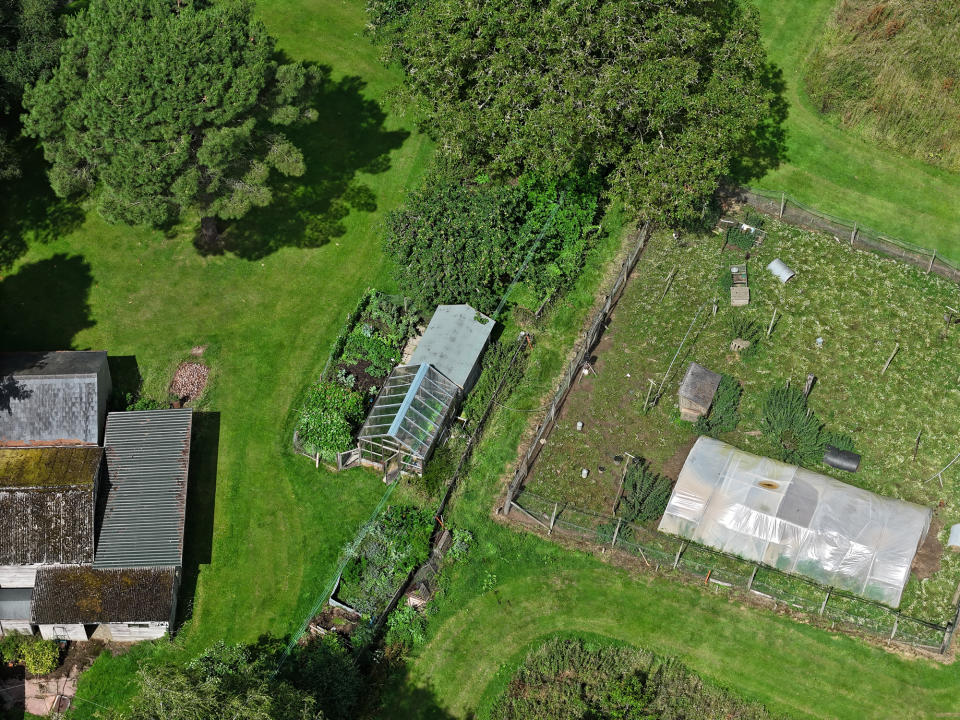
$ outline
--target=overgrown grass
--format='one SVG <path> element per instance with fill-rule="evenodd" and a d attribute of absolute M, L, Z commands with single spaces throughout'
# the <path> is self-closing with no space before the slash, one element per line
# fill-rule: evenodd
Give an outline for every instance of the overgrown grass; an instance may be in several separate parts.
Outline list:
<path fill-rule="evenodd" d="M 679 420 L 677 389 L 690 361 L 737 378 L 744 387 L 737 430 L 719 434 L 722 439 L 761 456 L 776 455 L 772 442 L 760 434 L 764 395 L 789 380 L 801 389 L 809 372 L 818 377 L 808 403 L 829 431 L 848 434 L 863 457 L 860 471 L 850 474 L 818 464 L 810 468 L 875 492 L 935 508 L 943 542 L 950 524 L 960 521 L 960 470 L 946 473 L 943 490 L 937 481 L 925 482 L 957 453 L 960 417 L 954 409 L 960 396 L 956 365 L 950 361 L 960 350 L 960 329 L 944 324 L 944 315 L 960 301 L 958 287 L 931 274 L 850 247 L 829 238 L 771 222 L 770 232 L 748 261 L 751 301 L 748 307 L 734 309 L 721 293 L 717 316 L 711 315 L 718 267 L 742 264 L 742 253 L 720 252 L 721 238 L 711 235 L 691 239 L 681 246 L 666 233 L 656 234 L 628 287 L 597 352 L 596 373 L 575 387 L 527 485 L 537 494 L 609 514 L 621 476 L 613 458 L 626 452 L 651 460 L 653 470 L 676 476 L 695 434 L 690 424 Z M 951 599 L 960 575 L 960 563 L 954 553 L 943 554 L 941 571 L 928 580 L 911 582 L 901 607 L 905 611 L 943 624 L 952 618 Z M 775 307 L 778 315 L 770 338 L 762 337 L 757 352 L 742 358 L 730 350 L 732 317 L 750 317 L 766 331 Z M 777 256 L 798 273 L 784 286 L 764 269 Z M 664 389 L 656 408 L 643 412 L 650 379 Z M 661 302 L 664 279 L 675 266 L 680 268 Z M 664 376 L 689 328 L 690 335 L 665 381 Z M 883 366 L 898 342 L 899 351 L 884 374 Z M 917 461 L 912 460 L 915 438 L 922 431 Z M 580 479 L 581 467 L 590 470 L 587 480 Z M 576 421 L 584 422 L 583 432 L 576 431 Z"/>
<path fill-rule="evenodd" d="M 789 107 L 785 124 L 786 138 L 786 162 L 748 183 L 767 190 L 784 191 L 809 205 L 892 236 L 932 249 L 955 261 L 960 261 L 960 215 L 955 210 L 960 204 L 960 175 L 933 166 L 920 160 L 904 157 L 874 143 L 865 142 L 859 134 L 841 127 L 821 114 L 805 90 L 804 75 L 809 55 L 820 40 L 836 0 L 809 0 L 790 2 L 778 0 L 751 0 L 760 9 L 762 32 L 770 59 L 783 71 L 784 95 Z"/>
<path fill-rule="evenodd" d="M 102 348 L 121 359 L 114 372 L 128 383 L 141 374 L 146 395 L 164 398 L 174 369 L 194 346 L 208 345 L 202 359 L 211 365 L 211 384 L 205 395 L 202 437 L 194 438 L 185 567 L 184 612 L 192 602 L 192 619 L 179 641 L 196 651 L 217 640 L 249 641 L 266 632 L 282 635 L 295 630 L 334 570 L 340 549 L 366 520 L 384 489 L 376 476 L 359 470 L 331 475 L 290 451 L 296 400 L 321 371 L 334 335 L 366 286 L 391 287 L 390 273 L 381 253 L 378 228 L 385 212 L 397 206 L 408 188 L 417 184 L 433 148 L 412 129 L 412 119 L 383 115 L 376 102 L 399 81 L 397 72 L 383 68 L 363 34 L 362 3 L 323 0 L 261 2 L 258 9 L 288 55 L 333 66 L 334 84 L 318 101 L 321 120 L 306 133 L 305 152 L 309 170 L 298 195 L 281 197 L 279 208 L 298 217 L 321 217 L 348 180 L 368 185 L 376 197 L 377 211 L 351 211 L 316 248 L 299 248 L 303 230 L 260 211 L 237 225 L 225 255 L 202 256 L 194 247 L 190 223 L 166 233 L 108 225 L 91 213 L 38 238 L 8 216 L 2 239 L 26 237 L 33 244 L 0 281 L 0 350 Z M 99 706 L 122 705 L 130 693 L 136 655 L 102 658 L 81 681 L 77 717 L 91 717 Z"/>
<path fill-rule="evenodd" d="M 883 718 L 926 717 L 953 711 L 960 682 L 952 666 L 898 656 L 847 636 L 828 633 L 766 611 L 745 608 L 729 601 L 727 592 L 717 587 L 703 589 L 660 577 L 640 577 L 602 562 L 596 556 L 565 550 L 534 535 L 504 527 L 491 519 L 491 508 L 515 462 L 517 445 L 528 428 L 529 412 L 543 405 L 564 367 L 565 356 L 587 313 L 590 286 L 598 281 L 589 276 L 540 333 L 529 359 L 530 372 L 506 405 L 493 416 L 466 482 L 457 494 L 450 521 L 471 531 L 477 540 L 467 560 L 450 569 L 428 625 L 426 645 L 412 654 L 404 671 L 395 676 L 385 689 L 379 716 L 391 718 L 487 718 L 491 705 L 531 648 L 557 632 L 572 631 L 603 636 L 680 658 L 688 667 L 717 684 L 734 689 L 740 696 L 796 718 Z"/>
<path fill-rule="evenodd" d="M 953 171 L 960 171 L 960 57 L 954 52 L 943 51 L 960 36 L 960 5 L 948 2 L 909 2 L 902 0 L 880 3 L 875 0 L 848 0 L 838 5 L 809 64 L 806 74 L 807 86 L 819 109 L 834 121 L 861 134 L 869 142 L 880 142 L 902 154 L 929 162 Z"/>

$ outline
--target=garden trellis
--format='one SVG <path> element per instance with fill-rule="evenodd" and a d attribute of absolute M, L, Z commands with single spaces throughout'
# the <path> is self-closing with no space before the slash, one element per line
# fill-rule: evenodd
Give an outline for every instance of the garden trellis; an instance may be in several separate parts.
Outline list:
<path fill-rule="evenodd" d="M 402 472 L 422 474 L 425 464 L 438 442 L 453 409 L 459 400 L 460 388 L 431 365 L 425 364 L 398 366 L 390 375 L 359 434 L 361 463 L 384 468 L 396 457 Z"/>

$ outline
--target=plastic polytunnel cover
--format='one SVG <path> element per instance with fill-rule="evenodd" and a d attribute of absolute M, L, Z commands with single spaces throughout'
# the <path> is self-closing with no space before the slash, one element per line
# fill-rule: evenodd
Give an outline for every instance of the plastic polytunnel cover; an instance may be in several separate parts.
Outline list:
<path fill-rule="evenodd" d="M 804 575 L 822 584 L 841 589 L 897 608 L 917 550 L 926 535 L 932 515 L 931 510 L 911 503 L 883 497 L 814 472 L 743 451 L 717 440 L 700 436 L 686 459 L 659 527 L 662 531 L 788 572 Z"/>

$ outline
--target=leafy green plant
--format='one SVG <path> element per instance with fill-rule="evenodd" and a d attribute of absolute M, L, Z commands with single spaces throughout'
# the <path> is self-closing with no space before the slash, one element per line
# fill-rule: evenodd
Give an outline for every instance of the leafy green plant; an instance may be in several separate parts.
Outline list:
<path fill-rule="evenodd" d="M 22 649 L 25 643 L 29 641 L 31 636 L 14 632 L 5 634 L 0 640 L 0 658 L 3 662 L 10 663 L 17 663 L 22 662 Z"/>
<path fill-rule="evenodd" d="M 755 320 L 748 315 L 740 313 L 736 313 L 731 316 L 729 323 L 730 331 L 730 340 L 740 339 L 748 341 L 750 345 L 740 352 L 741 359 L 746 359 L 755 354 L 761 345 L 765 335 L 765 331 L 761 323 Z"/>
<path fill-rule="evenodd" d="M 732 431 L 737 427 L 740 418 L 739 407 L 743 390 L 736 378 L 723 374 L 708 415 L 700 418 L 694 423 L 693 430 L 696 434 L 717 437 L 721 434 Z"/>
<path fill-rule="evenodd" d="M 452 543 L 447 552 L 445 558 L 452 562 L 456 562 L 466 558 L 474 541 L 474 537 L 473 533 L 466 529 L 457 527 L 452 530 Z"/>
<path fill-rule="evenodd" d="M 135 398 L 132 394 L 127 393 L 125 398 L 127 411 L 137 411 L 167 409 L 171 405 L 167 402 L 159 401 L 149 397 L 143 396 L 139 396 Z"/>
<path fill-rule="evenodd" d="M 490 345 L 485 352 L 482 363 L 482 371 L 475 385 L 462 405 L 461 413 L 467 420 L 469 427 L 479 421 L 485 411 L 498 387 L 503 383 L 499 396 L 500 402 L 508 397 L 522 378 L 525 366 L 525 354 L 522 349 L 514 362 L 513 358 L 517 351 L 516 342 L 503 342 L 502 340 Z"/>
<path fill-rule="evenodd" d="M 387 619 L 387 628 L 386 641 L 388 645 L 398 646 L 409 649 L 423 645 L 425 638 L 426 618 L 412 606 L 404 604 L 395 609 Z"/>
<path fill-rule="evenodd" d="M 624 483 L 625 495 L 620 504 L 621 516 L 629 522 L 645 523 L 657 520 L 664 514 L 671 492 L 672 484 L 669 478 L 655 473 L 651 470 L 647 461 L 639 458 L 629 464 Z"/>
<path fill-rule="evenodd" d="M 38 636 L 27 636 L 27 640 L 23 641 L 20 647 L 20 655 L 26 669 L 30 673 L 34 675 L 44 675 L 50 673 L 59 665 L 60 651 L 58 644 L 51 640 L 46 640 Z"/>
<path fill-rule="evenodd" d="M 321 458 L 329 462 L 335 461 L 337 453 L 350 449 L 355 428 L 363 416 L 363 400 L 362 396 L 335 382 L 319 381 L 309 391 L 299 417 L 296 428 L 301 442 L 308 452 L 319 453 Z"/>

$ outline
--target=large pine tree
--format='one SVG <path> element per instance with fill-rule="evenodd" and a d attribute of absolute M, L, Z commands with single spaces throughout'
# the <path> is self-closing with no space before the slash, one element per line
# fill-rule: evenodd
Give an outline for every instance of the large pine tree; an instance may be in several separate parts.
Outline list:
<path fill-rule="evenodd" d="M 111 222 L 159 225 L 175 220 L 187 208 L 201 212 L 207 237 L 216 233 L 215 218 L 237 219 L 253 208 L 271 203 L 270 175 L 274 170 L 289 177 L 304 174 L 304 156 L 282 132 L 284 126 L 315 120 L 317 113 L 309 104 L 321 75 L 318 69 L 297 63 L 281 64 L 275 58 L 274 43 L 247 0 L 142 0 L 135 2 L 92 0 L 89 7 L 69 19 L 59 65 L 50 77 L 29 88 L 24 96 L 26 133 L 40 139 L 50 167 L 50 182 L 59 196 L 94 195 L 102 215 Z"/>

